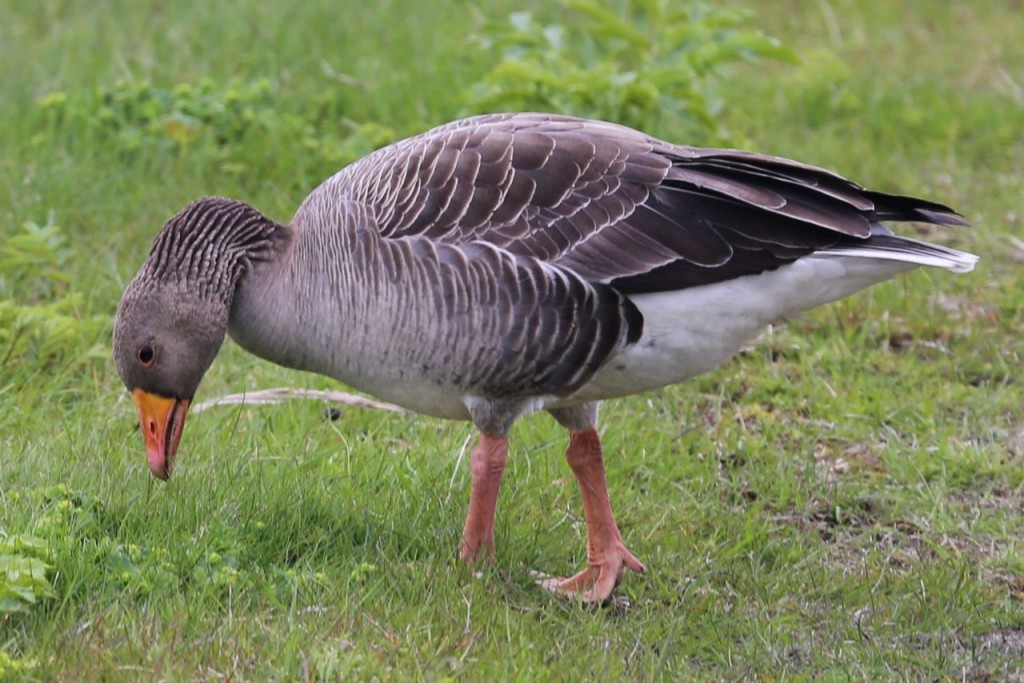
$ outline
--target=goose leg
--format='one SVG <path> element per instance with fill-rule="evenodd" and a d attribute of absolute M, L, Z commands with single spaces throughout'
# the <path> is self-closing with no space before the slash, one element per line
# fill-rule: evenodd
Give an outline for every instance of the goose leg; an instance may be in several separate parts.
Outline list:
<path fill-rule="evenodd" d="M 595 428 L 589 427 L 580 431 L 572 432 L 566 458 L 576 477 L 579 484 L 586 522 L 588 567 L 576 575 L 565 579 L 549 579 L 541 582 L 542 587 L 570 596 L 581 595 L 584 602 L 603 602 L 607 600 L 627 569 L 642 573 L 646 570 L 639 560 L 626 549 L 612 511 L 607 489 L 600 438 Z"/>
<path fill-rule="evenodd" d="M 508 451 L 508 438 L 481 433 L 480 437 L 471 454 L 471 465 L 472 479 L 469 509 L 464 527 L 459 557 L 468 564 L 473 565 L 480 561 L 491 563 L 494 559 L 494 519 L 497 500 Z"/>

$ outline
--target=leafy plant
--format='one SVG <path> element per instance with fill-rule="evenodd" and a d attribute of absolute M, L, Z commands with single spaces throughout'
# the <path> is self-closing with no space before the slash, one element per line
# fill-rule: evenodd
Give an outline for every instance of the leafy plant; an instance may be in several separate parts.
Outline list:
<path fill-rule="evenodd" d="M 53 588 L 46 574 L 53 569 L 45 560 L 49 558 L 47 541 L 31 535 L 8 535 L 6 531 L 0 529 L 0 614 L 23 611 L 35 604 L 39 599 L 54 597 Z"/>
<path fill-rule="evenodd" d="M 35 668 L 36 664 L 35 660 L 31 659 L 20 659 L 13 657 L 5 651 L 0 650 L 0 680 L 15 679 L 19 679 L 26 672 Z"/>
<path fill-rule="evenodd" d="M 82 302 L 80 293 L 69 291 L 63 267 L 71 254 L 60 228 L 54 223 L 52 214 L 44 225 L 26 221 L 21 231 L 7 238 L 0 246 L 0 371 L 6 371 L 26 360 L 45 362 L 56 359 L 74 359 L 77 363 L 106 357 L 106 346 L 98 341 L 104 336 L 109 322 L 101 316 L 85 316 L 80 313 Z"/>
<path fill-rule="evenodd" d="M 222 89 L 210 79 L 204 79 L 195 84 L 179 84 L 171 88 L 157 88 L 144 81 L 119 80 L 111 86 L 98 87 L 94 93 L 76 93 L 73 97 L 61 92 L 50 93 L 38 102 L 42 111 L 55 123 L 79 123 L 112 135 L 119 146 L 131 152 L 149 144 L 176 149 L 204 139 L 221 146 L 238 142 L 251 130 L 277 124 L 282 117 L 276 110 L 271 83 L 265 79 L 248 82 L 235 82 Z"/>
<path fill-rule="evenodd" d="M 177 585 L 178 579 L 173 566 L 168 559 L 167 549 L 142 547 L 136 544 L 117 544 L 110 536 L 102 536 L 97 544 L 100 549 L 107 552 L 104 563 L 110 579 L 130 593 L 142 596 L 149 596 L 159 586 Z"/>
<path fill-rule="evenodd" d="M 756 29 L 741 28 L 752 14 L 742 9 L 728 9 L 702 3 L 674 3 L 669 0 L 621 0 L 612 6 L 599 0 L 561 0 L 563 22 L 545 24 L 529 12 L 514 12 L 506 24 L 487 23 L 478 39 L 483 46 L 501 50 L 501 61 L 466 94 L 468 105 L 474 111 L 511 110 L 539 110 L 603 118 L 638 127 L 657 128 L 665 126 L 699 139 L 721 142 L 731 137 L 716 117 L 724 105 L 715 95 L 715 85 L 725 65 L 768 57 L 793 60 L 794 54 Z"/>
<path fill-rule="evenodd" d="M 58 129 L 75 130 L 83 128 L 111 141 L 119 151 L 132 154 L 142 150 L 154 150 L 174 154 L 201 147 L 214 153 L 226 171 L 241 174 L 247 171 L 247 148 L 262 145 L 255 137 L 273 135 L 299 145 L 316 160 L 335 165 L 348 163 L 379 147 L 394 141 L 397 135 L 389 128 L 372 123 L 361 124 L 339 117 L 337 97 L 329 92 L 304 106 L 299 114 L 282 109 L 280 89 L 266 78 L 250 81 L 233 81 L 221 85 L 210 79 L 202 79 L 195 83 L 180 83 L 169 88 L 156 87 L 146 81 L 119 80 L 112 85 L 75 93 L 53 92 L 40 99 L 38 105 L 45 118 Z"/>

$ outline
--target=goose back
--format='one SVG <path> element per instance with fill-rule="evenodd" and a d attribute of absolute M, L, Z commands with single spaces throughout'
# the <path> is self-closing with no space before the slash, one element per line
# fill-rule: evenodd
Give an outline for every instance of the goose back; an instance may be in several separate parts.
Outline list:
<path fill-rule="evenodd" d="M 546 114 L 490 114 L 453 122 L 383 149 L 342 170 L 314 192 L 333 200 L 348 195 L 372 207 L 381 235 L 391 240 L 422 235 L 434 242 L 458 245 L 483 242 L 569 270 L 592 282 L 612 284 L 622 293 L 669 291 L 770 271 L 815 251 L 871 239 L 873 226 L 882 220 L 960 224 L 964 222 L 948 207 L 927 201 L 869 191 L 826 170 L 777 157 L 735 150 L 695 148 L 667 143 L 617 124 Z"/>

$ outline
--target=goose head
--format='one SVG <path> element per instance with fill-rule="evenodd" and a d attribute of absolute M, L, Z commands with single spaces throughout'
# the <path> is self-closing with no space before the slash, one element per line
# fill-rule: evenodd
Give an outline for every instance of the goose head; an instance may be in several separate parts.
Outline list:
<path fill-rule="evenodd" d="M 127 288 L 118 309 L 114 331 L 114 356 L 118 372 L 136 405 L 145 442 L 150 471 L 159 478 L 167 479 L 171 474 L 188 409 L 202 378 L 220 349 L 227 327 L 227 309 L 197 296 L 186 287 L 158 284 L 140 274 Z"/>
<path fill-rule="evenodd" d="M 151 474 L 166 480 L 171 474 L 189 406 L 201 381 L 224 341 L 235 285 L 250 263 L 264 255 L 269 237 L 278 226 L 241 201 L 210 197 L 194 201 L 167 222 L 155 240 L 148 258 L 124 292 L 114 321 L 113 354 L 119 375 L 136 404 Z"/>

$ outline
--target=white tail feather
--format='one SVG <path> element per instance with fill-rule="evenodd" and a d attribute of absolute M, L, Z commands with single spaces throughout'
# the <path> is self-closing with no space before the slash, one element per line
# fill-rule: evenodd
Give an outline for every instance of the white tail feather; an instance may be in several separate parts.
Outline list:
<path fill-rule="evenodd" d="M 925 266 L 945 269 L 957 273 L 966 273 L 972 271 L 980 258 L 976 255 L 933 244 L 902 238 L 896 244 L 853 246 L 842 246 L 817 252 L 815 256 L 830 256 L 857 257 L 905 262 Z"/>

